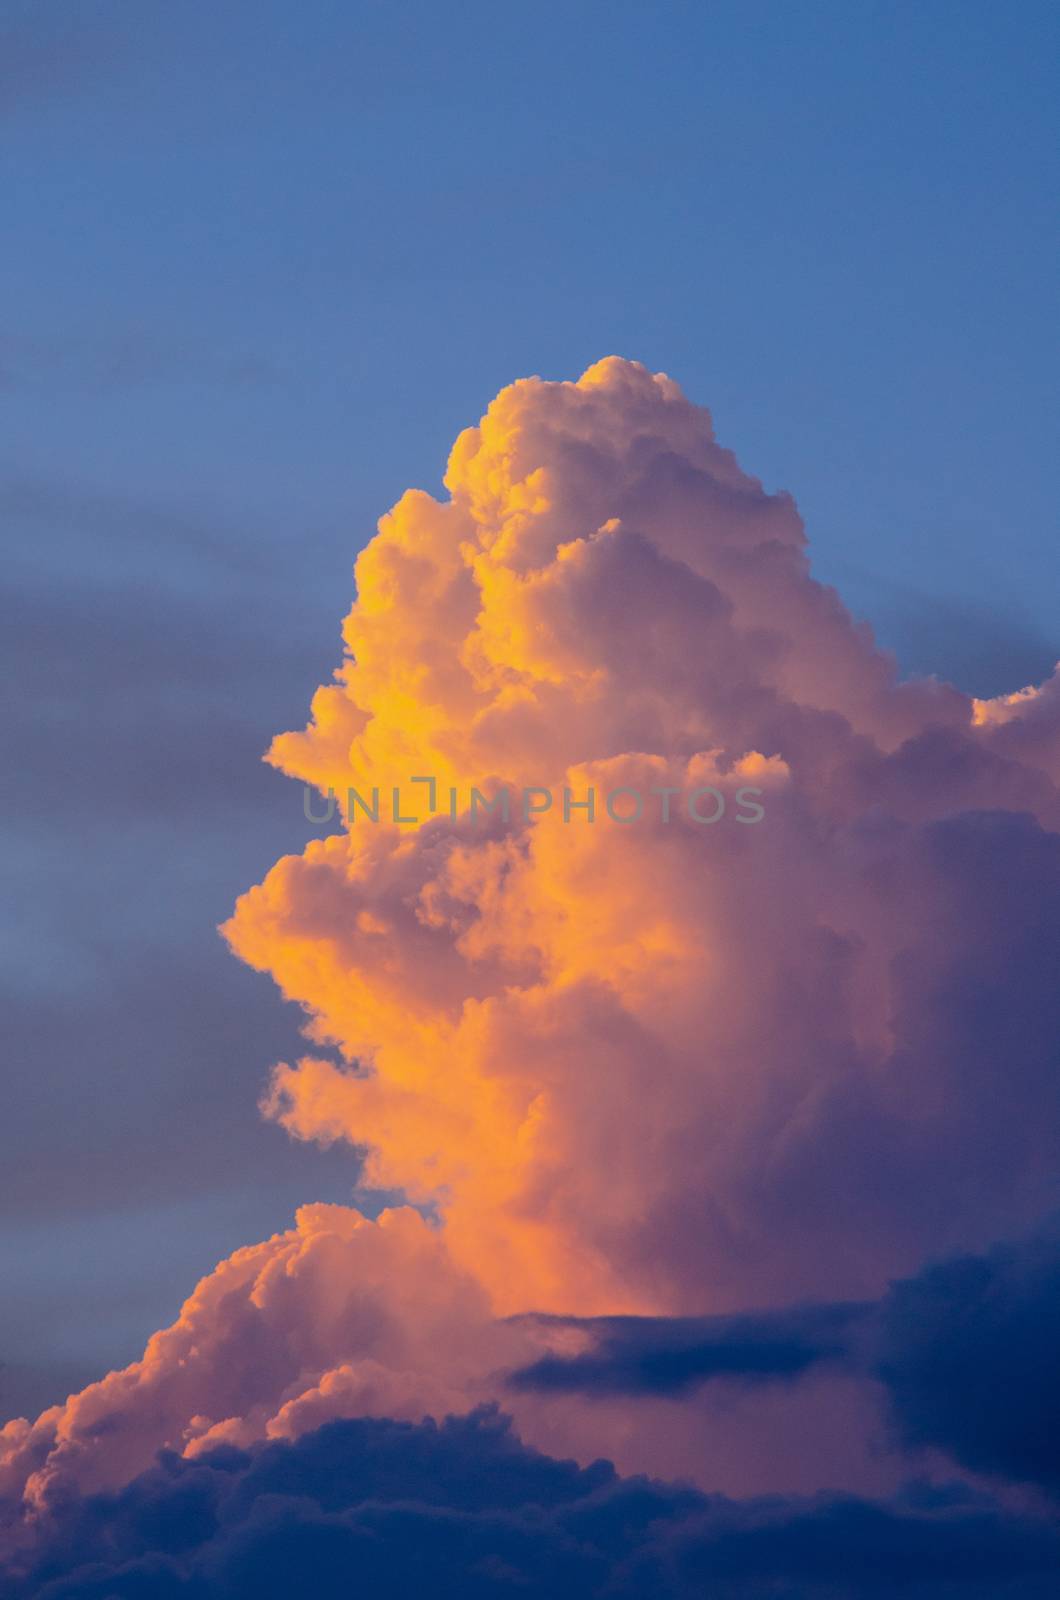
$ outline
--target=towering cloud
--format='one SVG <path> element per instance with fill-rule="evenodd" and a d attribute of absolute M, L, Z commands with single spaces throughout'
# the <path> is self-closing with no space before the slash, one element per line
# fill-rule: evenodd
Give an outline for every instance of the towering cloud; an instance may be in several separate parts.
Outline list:
<path fill-rule="evenodd" d="M 984 704 L 936 681 L 907 682 L 809 570 L 801 521 L 789 496 L 767 493 L 714 439 L 709 417 L 666 378 L 611 357 L 572 383 L 516 382 L 453 447 L 443 500 L 410 490 L 359 557 L 342 667 L 314 698 L 310 727 L 276 739 L 269 759 L 321 795 L 357 793 L 348 825 L 282 860 L 239 903 L 224 931 L 234 951 L 305 1008 L 314 1054 L 275 1069 L 265 1108 L 300 1139 L 348 1140 L 367 1149 L 370 1179 L 413 1203 L 373 1224 L 341 1208 L 307 1208 L 296 1231 L 238 1253 L 205 1282 L 139 1364 L 2 1436 L 2 1493 L 40 1508 L 144 1470 L 160 1445 L 188 1454 L 296 1435 L 332 1416 L 437 1416 L 506 1393 L 528 1439 L 654 1468 L 666 1432 L 668 1468 L 721 1474 L 724 1457 L 664 1399 L 595 1398 L 573 1407 L 542 1381 L 507 1390 L 505 1374 L 581 1350 L 578 1323 L 507 1315 L 709 1317 L 815 1299 L 838 1303 L 879 1296 L 890 1277 L 1035 1221 L 1051 1202 L 1060 1149 L 1056 1040 L 1060 1033 L 1060 723 L 1056 683 Z M 801 1337 L 754 1347 L 777 1381 L 822 1364 Z"/>
<path fill-rule="evenodd" d="M 969 1242 L 1034 1215 L 1057 1152 L 1058 1114 L 1051 1053 L 1059 1006 L 1051 973 L 1058 942 L 1058 796 L 1049 774 L 1057 721 L 1029 697 L 985 707 L 938 683 L 898 684 L 893 664 L 808 571 L 801 524 L 790 497 L 767 494 L 714 440 L 708 415 L 639 365 L 609 358 L 572 383 L 517 382 L 453 448 L 444 502 L 409 492 L 360 557 L 342 670 L 315 698 L 310 728 L 276 739 L 270 759 L 323 792 L 380 794 L 380 824 L 356 808 L 349 829 L 283 861 L 241 902 L 226 931 L 235 950 L 308 1008 L 312 1037 L 342 1054 L 278 1069 L 269 1106 L 295 1134 L 367 1145 L 374 1179 L 441 1208 L 450 1247 L 503 1311 L 715 1311 L 807 1293 L 872 1293 L 931 1248 Z M 546 787 L 556 798 L 548 812 L 488 826 L 466 813 L 471 786 Z M 727 794 L 730 810 L 713 825 L 690 816 L 687 797 L 701 787 Z M 645 797 L 639 821 L 613 821 L 604 797 L 622 787 Z M 753 787 L 766 814 L 754 828 L 735 821 L 732 794 Z M 387 824 L 394 785 L 418 827 Z M 430 820 L 428 786 L 408 779 L 435 776 L 439 814 Z M 563 790 L 597 810 L 562 809 Z M 630 818 L 638 799 L 626 795 L 612 809 Z"/>

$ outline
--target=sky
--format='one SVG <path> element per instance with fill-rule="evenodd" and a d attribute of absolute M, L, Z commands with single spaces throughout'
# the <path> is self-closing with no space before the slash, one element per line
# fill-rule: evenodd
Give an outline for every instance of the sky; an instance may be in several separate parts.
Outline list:
<path fill-rule="evenodd" d="M 383 1100 L 354 1114 L 330 1063 L 287 1070 L 262 1116 L 271 1067 L 303 1055 L 306 1012 L 331 1056 L 409 1047 L 395 1018 L 445 1005 L 405 971 L 397 988 L 360 952 L 387 1002 L 366 1045 L 331 986 L 291 965 L 289 917 L 324 939 L 315 886 L 269 868 L 308 839 L 298 778 L 348 774 L 322 734 L 260 760 L 275 735 L 305 726 L 313 693 L 337 667 L 357 556 L 410 485 L 439 498 L 452 444 L 516 378 L 547 380 L 502 422 L 530 464 L 561 472 L 548 440 L 573 427 L 551 388 L 614 354 L 672 378 L 764 490 L 784 548 L 799 542 L 780 490 L 793 494 L 809 538 L 810 571 L 871 626 L 903 677 L 934 674 L 984 702 L 1048 679 L 1058 655 L 1055 510 L 1056 16 L 1049 5 L 815 3 L 509 5 L 15 3 L 0 4 L 0 180 L 3 186 L 0 503 L 6 557 L 3 994 L 10 1083 L 0 1140 L 0 1410 L 29 1416 L 136 1357 L 216 1263 L 310 1212 L 299 1262 L 331 1237 L 313 1206 L 357 1206 L 370 1218 L 403 1193 L 434 1214 L 422 1139 L 395 1135 Z M 926 1418 L 891 1282 L 918 1284 L 934 1255 L 990 1261 L 998 1238 L 1041 1226 L 1052 1190 L 1051 1150 L 1019 1143 L 1047 1096 L 1049 908 L 1022 942 L 1018 899 L 1003 968 L 1042 1023 L 1010 1095 L 1013 1124 L 984 1218 L 961 1188 L 961 1165 L 980 1160 L 989 1054 L 1024 1048 L 991 1014 L 963 1031 L 922 1019 L 990 984 L 996 941 L 973 934 L 1006 887 L 1051 882 L 1050 846 L 1020 836 L 1016 812 L 1053 829 L 1034 708 L 986 713 L 983 737 L 1017 775 L 963 776 L 962 804 L 1005 811 L 997 881 L 950 885 L 947 865 L 975 847 L 964 835 L 912 837 L 888 867 L 962 952 L 932 998 L 903 990 L 910 1031 L 898 1081 L 916 1083 L 917 1062 L 966 1051 L 959 1133 L 930 1172 L 919 1149 L 876 1153 L 861 1102 L 828 1122 L 817 1151 L 850 1134 L 878 1183 L 909 1187 L 908 1213 L 878 1216 L 868 1195 L 817 1268 L 809 1241 L 830 1210 L 814 1186 L 809 1155 L 752 1203 L 727 1168 L 707 1195 L 682 1157 L 668 1189 L 633 1163 L 603 1201 L 610 1156 L 570 1139 L 581 1195 L 601 1225 L 495 1238 L 484 1221 L 510 1202 L 486 1158 L 497 1125 L 459 1132 L 482 1168 L 447 1175 L 451 1267 L 520 1316 L 729 1316 L 803 1300 L 863 1307 L 858 1325 L 902 1348 L 890 1367 L 856 1339 L 833 1361 L 798 1327 L 808 1399 L 771 1399 L 775 1450 L 796 1468 L 804 1405 L 861 1406 L 863 1382 L 892 1384 L 905 1433 L 953 1454 L 952 1419 Z M 732 570 L 699 574 L 788 642 L 794 666 L 764 669 L 771 692 L 846 721 L 884 751 L 966 714 L 920 688 L 903 701 L 789 575 L 746 603 Z M 582 617 L 600 661 L 621 676 L 611 625 L 655 595 L 658 626 L 696 655 L 698 626 L 644 554 L 618 540 L 596 579 L 611 609 Z M 770 722 L 768 750 L 757 711 L 725 725 L 732 750 L 785 760 L 822 814 L 847 816 L 804 723 Z M 953 812 L 942 774 L 959 757 L 942 744 L 930 759 L 921 745 L 876 800 L 912 829 Z M 591 476 L 556 495 L 579 538 L 584 504 L 643 523 L 672 559 L 669 488 L 622 496 Z M 501 600 L 477 649 L 491 670 L 578 682 L 585 665 L 565 636 L 545 664 L 499 643 L 517 602 L 490 568 Z M 425 610 L 413 590 L 364 651 L 471 638 L 440 589 Z M 624 1458 L 622 1400 L 585 1400 L 620 1471 L 705 1474 L 691 1442 Z M 621 368 L 599 382 L 614 402 L 577 435 L 621 466 L 640 381 Z M 732 1443 L 732 1493 L 758 1493 L 767 1427 L 720 1405 L 713 1422 Z M 584 1451 L 543 1398 L 551 1377 L 520 1388 L 523 1449 Z M 888 913 L 822 864 L 853 938 L 890 950 Z M 622 1184 L 655 1195 L 654 1221 L 606 1268 Z M 774 1237 L 775 1251 L 729 1260 L 713 1205 Z M 897 1494 L 894 1481 L 825 1451 L 820 1481 Z M 699 699 L 724 677 L 736 702 L 756 665 L 705 652 Z M 687 1207 L 712 1239 L 706 1267 L 664 1244 Z M 455 473 L 477 529 L 500 526 L 471 457 Z M 878 1027 L 873 973 L 852 979 L 859 1049 Z M 619 723 L 605 720 L 583 746 L 565 752 L 573 763 L 615 758 Z M 429 1403 L 496 1398 L 448 1371 L 432 1374 Z M 673 451 L 723 481 L 724 466 L 674 420 Z M 516 1055 L 545 1048 L 537 1019 L 496 1021 Z M 442 540 L 428 514 L 404 501 L 393 539 Z M 609 1017 L 562 1011 L 556 1059 Z M 670 664 L 655 659 L 644 680 L 666 705 L 685 706 Z M 485 1025 L 461 1044 L 475 1094 L 491 1048 Z M 577 891 L 561 860 L 545 856 L 538 877 L 559 900 Z M 696 716 L 683 708 L 664 755 L 687 760 Z M 386 696 L 373 703 L 381 752 L 398 761 Z M 676 878 L 657 938 L 688 928 Z M 658 869 L 631 848 L 626 881 L 652 888 Z M 806 1024 L 803 1065 L 841 1047 Z M 761 1131 L 733 1105 L 750 1171 Z M 555 929 L 540 936 L 570 977 L 575 959 Z M 508 1304 L 498 1274 L 514 1249 L 521 1276 Z M 261 879 L 275 884 L 275 925 L 252 892 Z M 536 629 L 553 617 L 551 588 L 526 613 Z M 383 568 L 368 565 L 358 591 L 388 593 Z M 459 746 L 467 770 L 495 772 L 474 743 Z M 500 1362 L 487 1319 L 469 1345 Z M 666 1046 L 683 1061 L 691 1011 Z M 941 1220 L 934 1235 L 913 1214 L 929 1201 Z M 493 931 L 510 958 L 515 920 Z M 407 1396 L 390 1416 L 421 1425 Z M 795 1000 L 773 997 L 797 1035 Z"/>

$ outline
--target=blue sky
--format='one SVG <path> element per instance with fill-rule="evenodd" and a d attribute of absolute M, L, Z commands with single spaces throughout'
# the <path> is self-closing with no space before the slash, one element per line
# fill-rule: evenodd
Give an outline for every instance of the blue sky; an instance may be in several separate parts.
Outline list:
<path fill-rule="evenodd" d="M 10 824 L 2 851 L 12 908 L 1 942 L 12 1067 L 0 1207 L 0 1269 L 22 1308 L 0 1331 L 0 1359 L 43 1394 L 73 1353 L 61 1326 L 79 1322 L 78 1359 L 110 1366 L 174 1311 L 195 1275 L 237 1244 L 285 1226 L 297 1201 L 348 1196 L 356 1160 L 293 1145 L 253 1110 L 269 1062 L 295 1048 L 297 1017 L 225 952 L 214 931 L 236 895 L 304 836 L 297 790 L 256 763 L 272 732 L 302 723 L 310 692 L 333 666 L 356 552 L 406 484 L 437 491 L 451 439 L 515 376 L 570 377 L 611 351 L 665 370 L 713 411 L 718 435 L 767 486 L 791 489 L 806 519 L 815 566 L 914 671 L 936 670 L 983 694 L 1045 676 L 1058 652 L 1055 509 L 1056 9 L 1045 4 L 909 3 L 482 4 L 8 3 L 0 7 L 0 118 L 5 247 L 0 258 L 0 491 L 5 559 Z"/>

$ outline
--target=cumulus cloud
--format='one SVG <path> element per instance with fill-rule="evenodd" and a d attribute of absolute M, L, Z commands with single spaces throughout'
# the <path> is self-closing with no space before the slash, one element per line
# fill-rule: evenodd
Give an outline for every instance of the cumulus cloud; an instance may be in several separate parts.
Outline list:
<path fill-rule="evenodd" d="M 316 1056 L 277 1071 L 269 1107 L 296 1136 L 365 1144 L 374 1180 L 442 1208 L 451 1250 L 487 1287 L 498 1311 L 705 1313 L 808 1295 L 861 1297 L 935 1250 L 976 1243 L 1033 1219 L 1055 1168 L 1060 1121 L 1052 1059 L 1060 876 L 1052 722 L 1017 749 L 965 695 L 933 681 L 904 682 L 834 595 L 810 577 L 801 522 L 789 496 L 769 494 L 715 442 L 708 414 L 637 364 L 609 358 L 574 383 L 517 382 L 454 445 L 444 501 L 410 491 L 361 555 L 338 680 L 317 693 L 308 730 L 276 739 L 270 759 L 318 789 L 365 794 L 426 773 L 465 796 L 472 784 L 674 792 L 756 778 L 768 816 L 758 828 L 699 826 L 678 802 L 666 823 L 659 802 L 633 827 L 552 811 L 500 827 L 441 813 L 413 828 L 364 820 L 282 862 L 241 901 L 226 931 L 234 949 L 308 1009 L 312 1037 L 341 1051 L 340 1064 Z"/>
<path fill-rule="evenodd" d="M 32 1424 L 19 1419 L 0 1431 L 0 1502 L 17 1513 L 20 1505 L 41 1509 L 76 1493 L 121 1482 L 147 1467 L 160 1447 L 195 1455 L 219 1442 L 241 1444 L 257 1438 L 290 1436 L 338 1414 L 414 1417 L 468 1408 L 477 1384 L 524 1346 L 508 1329 L 489 1318 L 483 1291 L 450 1263 L 442 1237 L 409 1207 L 383 1213 L 374 1225 L 350 1208 L 323 1204 L 302 1208 L 295 1229 L 236 1252 L 199 1285 L 172 1326 L 152 1336 L 142 1360 L 91 1385 Z"/>
<path fill-rule="evenodd" d="M 495 1319 L 481 1285 L 452 1261 L 444 1234 L 408 1207 L 385 1211 L 374 1224 L 347 1206 L 303 1206 L 294 1229 L 237 1252 L 198 1285 L 173 1325 L 152 1337 L 142 1358 L 43 1412 L 34 1423 L 19 1418 L 0 1430 L 0 1549 L 14 1550 L 61 1506 L 120 1484 L 149 1467 L 159 1448 L 193 1458 L 223 1445 L 246 1446 L 258 1439 L 296 1438 L 335 1417 L 385 1416 L 413 1421 L 466 1412 L 486 1401 L 501 1398 L 530 1444 L 588 1462 L 603 1453 L 625 1470 L 681 1473 L 747 1490 L 793 1488 L 809 1480 L 859 1482 L 874 1490 L 895 1480 L 897 1473 L 864 1471 L 865 1445 L 850 1419 L 867 1411 L 847 1381 L 802 1389 L 756 1414 L 672 1403 L 678 1385 L 664 1383 L 638 1396 L 621 1382 L 594 1394 L 572 1395 L 581 1384 L 515 1382 L 512 1374 L 531 1373 L 593 1343 L 593 1331 L 568 1319 Z M 740 1338 L 757 1341 L 762 1364 L 790 1363 L 779 1326 L 772 1334 L 735 1330 L 718 1340 L 730 1369 L 740 1364 Z M 823 1334 L 829 1312 L 808 1321 L 802 1340 Z M 816 1436 L 808 1453 L 805 1428 L 812 1417 Z"/>
<path fill-rule="evenodd" d="M 829 1597 L 960 1596 L 975 1600 L 1046 1597 L 1060 1572 L 1060 1539 L 1056 1530 L 961 1489 L 921 1490 L 882 1504 L 836 1496 L 740 1503 L 652 1480 L 621 1478 L 603 1461 L 584 1468 L 528 1450 L 495 1412 L 486 1410 L 436 1426 L 380 1419 L 334 1422 L 295 1442 L 215 1450 L 191 1462 L 170 1454 L 124 1488 L 57 1509 L 45 1545 L 28 1556 L 11 1588 L 12 1600 L 240 1600 L 250 1594 L 265 1600 L 302 1593 L 310 1573 L 314 1600 L 337 1600 L 361 1589 L 394 1600 L 419 1592 L 468 1600 L 539 1594 L 553 1600 L 639 1600 L 645 1593 L 680 1600 L 774 1594 Z"/>
<path fill-rule="evenodd" d="M 1060 1573 L 1056 1522 L 1013 1500 L 950 1481 L 911 1480 L 898 1494 L 873 1498 L 851 1494 L 782 1495 L 738 1501 L 643 1477 L 622 1477 L 604 1460 L 583 1466 L 530 1448 L 495 1407 L 478 1406 L 443 1421 L 415 1420 L 430 1388 L 425 1347 L 453 1330 L 451 1301 L 416 1350 L 417 1371 L 400 1378 L 371 1356 L 341 1369 L 323 1416 L 347 1410 L 358 1418 L 313 1426 L 312 1404 L 286 1407 L 264 1431 L 234 1425 L 200 1432 L 189 1450 L 164 1449 L 145 1471 L 84 1492 L 69 1482 L 45 1499 L 9 1565 L 11 1600 L 178 1596 L 214 1600 L 250 1593 L 287 1596 L 312 1570 L 315 1596 L 340 1595 L 356 1582 L 399 1597 L 419 1586 L 445 1594 L 697 1595 L 707 1592 L 742 1600 L 768 1592 L 829 1596 L 966 1595 L 978 1600 L 1048 1596 Z M 695 1383 L 802 1383 L 815 1362 L 840 1362 L 872 1374 L 888 1391 L 893 1416 L 908 1446 L 939 1448 L 977 1474 L 1032 1483 L 1054 1495 L 1060 1476 L 1055 1427 L 1055 1350 L 1060 1312 L 1060 1236 L 1052 1225 L 1019 1242 L 936 1265 L 893 1287 L 878 1305 L 805 1307 L 728 1319 L 564 1319 L 551 1335 L 576 1334 L 590 1347 L 580 1354 L 551 1353 L 513 1375 L 516 1388 L 596 1395 L 686 1394 Z M 242 1312 L 229 1320 L 242 1331 L 223 1354 L 244 1373 L 261 1338 L 248 1341 Z M 375 1356 L 382 1352 L 380 1307 L 365 1315 L 374 1284 L 363 1281 L 356 1322 L 375 1321 Z M 407 1215 L 381 1225 L 420 1240 L 419 1225 Z M 261 1250 L 252 1299 L 267 1300 Z M 306 1236 L 323 1231 L 324 1217 L 300 1219 Z M 370 1239 L 368 1225 L 351 1225 L 344 1237 Z M 94 1427 L 105 1434 L 108 1418 L 97 1406 Z M 224 1362 L 214 1347 L 214 1383 Z M 333 1341 L 341 1315 L 321 1337 Z"/>
<path fill-rule="evenodd" d="M 1050 1202 L 1059 1157 L 1060 798 L 1054 689 L 982 703 L 932 679 L 902 683 L 890 658 L 810 574 L 800 516 L 788 495 L 768 493 L 714 438 L 709 416 L 666 378 L 611 357 L 572 383 L 520 382 L 504 390 L 454 447 L 441 500 L 413 490 L 383 520 L 358 560 L 345 657 L 303 732 L 281 735 L 270 759 L 321 794 L 416 789 L 416 822 L 359 816 L 282 860 L 240 901 L 224 932 L 236 953 L 304 1007 L 314 1051 L 272 1081 L 266 1110 L 296 1137 L 366 1150 L 368 1181 L 403 1192 L 439 1225 L 407 1207 L 373 1225 L 345 1208 L 307 1208 L 295 1229 L 224 1262 L 142 1359 L 0 1440 L 0 1491 L 40 1519 L 148 1468 L 160 1446 L 199 1459 L 216 1447 L 295 1438 L 336 1416 L 392 1416 L 416 1423 L 506 1392 L 523 1437 L 583 1461 L 605 1451 L 621 1468 L 688 1472 L 760 1486 L 786 1452 L 818 1483 L 857 1470 L 842 1451 L 870 1454 L 875 1401 L 826 1372 L 849 1302 L 875 1298 L 931 1256 L 1032 1224 Z M 835 1582 L 837 1556 L 789 1566 L 809 1524 L 851 1560 L 857 1539 L 902 1551 L 877 1563 L 913 1591 L 914 1555 L 931 1564 L 932 1534 L 890 1508 L 754 1513 L 694 1581 L 718 1574 L 753 1524 L 765 1582 Z M 602 1377 L 583 1405 L 540 1375 L 593 1354 L 584 1329 L 562 1318 L 610 1318 L 613 1361 L 632 1359 L 613 1318 L 694 1320 L 684 1381 L 635 1398 Z M 672 1400 L 700 1376 L 800 1381 L 744 1383 L 760 1409 L 743 1459 L 701 1384 L 693 1407 Z M 472 815 L 466 796 L 542 786 L 585 802 L 591 789 L 600 812 Z M 696 790 L 756 789 L 765 815 L 755 827 L 703 820 L 685 798 Z M 653 798 L 631 824 L 616 822 L 602 798 L 620 788 Z M 827 1308 L 754 1326 L 724 1323 L 750 1306 Z M 995 1525 L 975 1522 L 976 1582 L 994 1558 Z"/>

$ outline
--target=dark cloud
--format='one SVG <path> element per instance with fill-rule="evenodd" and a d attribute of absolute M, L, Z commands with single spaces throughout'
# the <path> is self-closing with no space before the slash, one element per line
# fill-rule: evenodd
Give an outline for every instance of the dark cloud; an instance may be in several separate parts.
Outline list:
<path fill-rule="evenodd" d="M 226 1448 L 192 1463 L 171 1454 L 120 1491 L 68 1500 L 42 1527 L 37 1545 L 12 1574 L 10 1600 L 290 1600 L 295 1594 L 337 1600 L 361 1593 L 388 1600 L 426 1593 L 441 1600 L 498 1600 L 505 1595 L 560 1600 L 667 1600 L 758 1600 L 764 1596 L 824 1600 L 965 1597 L 969 1600 L 1044 1600 L 1060 1576 L 1060 1533 L 1049 1523 L 1005 1511 L 987 1497 L 958 1488 L 912 1489 L 888 1503 L 833 1496 L 736 1501 L 653 1480 L 619 1477 L 606 1461 L 582 1468 L 526 1448 L 496 1411 L 482 1410 L 467 1417 L 415 1424 L 376 1419 L 333 1422 L 293 1443 L 273 1443 L 244 1452 Z"/>
<path fill-rule="evenodd" d="M 878 1373 L 887 1387 L 900 1433 L 906 1444 L 938 1446 L 975 1471 L 1035 1483 L 1055 1493 L 1060 1485 L 1060 1222 L 1055 1222 L 1036 1235 L 977 1256 L 968 1255 L 930 1267 L 916 1277 L 895 1285 L 882 1305 Z"/>
<path fill-rule="evenodd" d="M 623 1317 L 534 1319 L 543 1323 L 579 1328 L 596 1341 L 589 1350 L 571 1357 L 552 1353 L 511 1375 L 510 1382 L 515 1389 L 574 1390 L 584 1393 L 678 1394 L 715 1378 L 750 1384 L 794 1380 L 818 1364 L 847 1357 L 852 1329 L 863 1318 L 867 1308 L 859 1304 L 838 1304 L 747 1315 L 703 1318 Z"/>
<path fill-rule="evenodd" d="M 771 1381 L 796 1381 L 821 1363 L 830 1362 L 882 1384 L 897 1443 L 909 1450 L 940 1450 L 971 1473 L 1033 1486 L 1055 1496 L 1060 1487 L 1060 1225 L 1060 1218 L 1021 1240 L 937 1263 L 893 1285 L 877 1304 L 813 1306 L 744 1316 L 707 1318 L 536 1318 L 538 1324 L 580 1331 L 590 1347 L 575 1355 L 552 1353 L 509 1376 L 515 1390 L 570 1391 L 592 1396 L 678 1394 L 715 1379 L 748 1385 Z"/>

